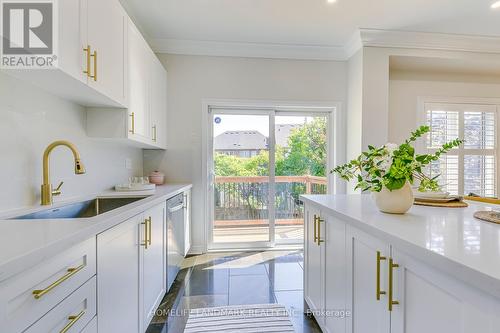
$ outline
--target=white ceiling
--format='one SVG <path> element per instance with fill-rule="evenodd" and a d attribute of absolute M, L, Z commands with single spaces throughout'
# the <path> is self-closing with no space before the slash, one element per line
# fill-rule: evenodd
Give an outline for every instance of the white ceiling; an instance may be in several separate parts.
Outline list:
<path fill-rule="evenodd" d="M 493 0 L 339 0 L 334 4 L 329 4 L 324 0 L 121 0 L 127 10 L 150 39 L 159 39 L 201 41 L 320 46 L 344 46 L 358 28 L 365 28 L 432 32 L 500 36 L 500 9 L 495 11 L 489 8 Z"/>

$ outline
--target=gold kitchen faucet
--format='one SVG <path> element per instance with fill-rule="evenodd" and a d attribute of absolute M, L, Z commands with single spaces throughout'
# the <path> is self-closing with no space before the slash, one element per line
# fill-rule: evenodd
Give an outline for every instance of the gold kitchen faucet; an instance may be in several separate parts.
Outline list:
<path fill-rule="evenodd" d="M 72 152 L 74 157 L 75 169 L 75 174 L 79 175 L 85 173 L 85 168 L 81 161 L 79 152 L 73 144 L 68 141 L 61 140 L 51 143 L 45 150 L 43 157 L 43 183 L 41 186 L 41 205 L 51 205 L 53 201 L 53 196 L 60 195 L 63 183 L 62 181 L 54 191 L 50 181 L 49 162 L 49 158 L 51 153 L 53 149 L 59 146 L 65 146 L 69 148 Z"/>

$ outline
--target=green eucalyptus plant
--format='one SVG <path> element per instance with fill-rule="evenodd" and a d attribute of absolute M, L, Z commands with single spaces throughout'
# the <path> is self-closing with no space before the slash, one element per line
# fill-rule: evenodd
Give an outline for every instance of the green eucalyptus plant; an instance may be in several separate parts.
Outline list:
<path fill-rule="evenodd" d="M 412 132 L 409 138 L 403 143 L 399 145 L 389 143 L 379 148 L 368 146 L 368 151 L 363 152 L 360 156 L 346 164 L 338 166 L 329 172 L 336 173 L 343 179 L 347 181 L 357 179 L 357 184 L 355 188 L 363 191 L 380 192 L 384 187 L 391 191 L 402 188 L 406 182 L 413 184 L 415 180 L 419 180 L 419 191 L 439 191 L 440 187 L 437 182 L 438 175 L 431 178 L 424 174 L 423 169 L 429 164 L 434 161 L 438 161 L 442 155 L 463 143 L 463 140 L 457 139 L 444 144 L 434 154 L 424 154 L 420 155 L 416 154 L 413 144 L 417 139 L 430 131 L 430 126 L 422 126 Z"/>

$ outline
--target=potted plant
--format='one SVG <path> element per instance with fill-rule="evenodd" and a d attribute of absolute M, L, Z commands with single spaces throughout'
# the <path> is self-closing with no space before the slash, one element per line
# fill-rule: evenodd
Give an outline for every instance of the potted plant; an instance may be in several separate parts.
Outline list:
<path fill-rule="evenodd" d="M 380 211 L 388 213 L 402 214 L 406 213 L 413 203 L 413 194 L 411 186 L 417 179 L 419 185 L 418 190 L 423 192 L 428 191 L 439 191 L 440 187 L 436 180 L 439 175 L 431 178 L 424 174 L 424 167 L 434 161 L 438 161 L 442 155 L 463 143 L 459 138 L 444 144 L 433 154 L 415 154 L 414 142 L 419 138 L 430 131 L 430 126 L 422 126 L 410 134 L 410 138 L 400 145 L 389 143 L 379 148 L 368 146 L 368 150 L 350 162 L 336 167 L 330 172 L 337 174 L 346 181 L 356 180 L 356 189 L 372 192 L 372 196 Z"/>

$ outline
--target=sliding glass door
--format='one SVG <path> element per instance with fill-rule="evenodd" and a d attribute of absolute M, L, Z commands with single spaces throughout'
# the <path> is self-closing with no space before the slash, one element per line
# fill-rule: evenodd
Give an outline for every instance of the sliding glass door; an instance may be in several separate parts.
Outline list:
<path fill-rule="evenodd" d="M 299 199 L 300 194 L 325 194 L 328 188 L 326 174 L 330 115 L 328 113 L 287 111 L 268 109 L 257 110 L 241 109 L 234 110 L 229 109 L 211 109 L 210 114 L 211 147 L 208 166 L 211 170 L 211 219 L 209 242 L 209 249 L 263 248 L 283 244 L 301 244 L 303 240 L 303 206 Z"/>

